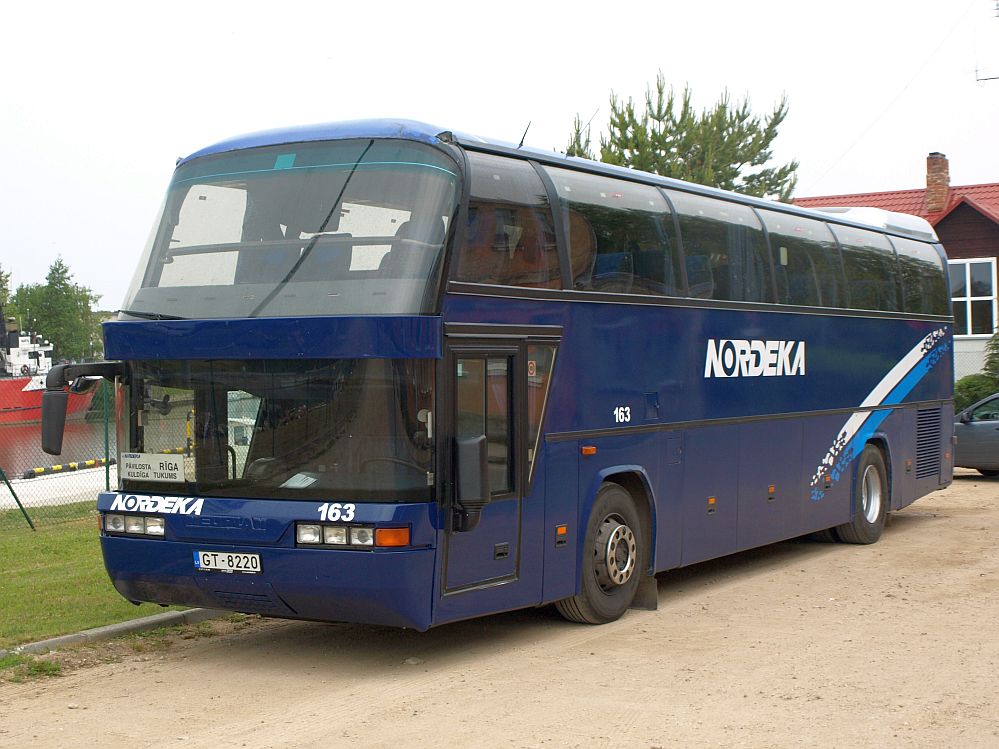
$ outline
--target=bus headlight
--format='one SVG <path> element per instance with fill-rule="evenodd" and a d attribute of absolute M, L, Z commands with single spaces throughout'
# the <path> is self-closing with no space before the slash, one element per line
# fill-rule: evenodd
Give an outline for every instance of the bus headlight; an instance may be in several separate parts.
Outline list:
<path fill-rule="evenodd" d="M 399 548 L 409 546 L 411 542 L 411 532 L 409 527 L 397 527 L 377 528 L 372 526 L 300 522 L 295 525 L 296 546 L 313 546 L 341 548 L 358 550 L 379 547 Z"/>
<path fill-rule="evenodd" d="M 374 546 L 374 536 L 373 529 L 369 527 L 353 526 L 350 529 L 350 541 L 352 545 L 365 546 Z"/>
<path fill-rule="evenodd" d="M 348 545 L 348 530 L 346 526 L 324 526 L 324 543 L 331 545 Z"/>
<path fill-rule="evenodd" d="M 124 532 L 131 534 L 145 534 L 145 525 L 144 518 L 141 516 L 130 515 L 125 517 L 125 523 Z"/>
<path fill-rule="evenodd" d="M 105 534 L 121 534 L 131 536 L 145 536 L 164 537 L 166 521 L 164 517 L 156 516 L 107 513 L 101 515 L 101 528 Z"/>
<path fill-rule="evenodd" d="M 322 526 L 315 524 L 298 524 L 296 527 L 296 541 L 300 544 L 321 544 L 323 539 Z"/>
<path fill-rule="evenodd" d="M 145 531 L 146 535 L 163 536 L 165 535 L 165 522 L 163 517 L 145 517 Z"/>

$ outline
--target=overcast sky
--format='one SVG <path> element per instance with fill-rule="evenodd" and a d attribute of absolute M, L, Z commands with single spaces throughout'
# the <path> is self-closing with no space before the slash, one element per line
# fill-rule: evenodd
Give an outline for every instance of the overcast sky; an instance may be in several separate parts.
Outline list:
<path fill-rule="evenodd" d="M 766 113 L 786 92 L 791 108 L 775 145 L 776 161 L 800 160 L 797 197 L 924 187 L 926 153 L 939 150 L 949 157 L 952 184 L 999 182 L 999 80 L 976 82 L 976 76 L 999 76 L 999 25 L 995 0 L 844 0 L 838 3 L 788 2 L 557 2 L 437 3 L 171 0 L 160 2 L 85 2 L 18 3 L 5 6 L 0 34 L 0 267 L 13 273 L 13 285 L 42 282 L 51 262 L 61 254 L 78 282 L 101 294 L 100 308 L 118 309 L 178 157 L 232 135 L 288 125 L 373 117 L 402 117 L 515 142 L 531 120 L 525 144 L 544 149 L 563 150 L 577 111 L 597 132 L 607 123 L 609 92 L 640 99 L 659 69 L 678 90 L 689 83 L 698 107 L 708 106 L 726 88 L 736 97 L 748 95 L 757 113 Z"/>

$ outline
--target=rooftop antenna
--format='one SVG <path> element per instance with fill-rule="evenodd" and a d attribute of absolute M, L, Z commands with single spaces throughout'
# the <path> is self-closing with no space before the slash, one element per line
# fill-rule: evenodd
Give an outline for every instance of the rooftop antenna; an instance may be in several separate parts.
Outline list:
<path fill-rule="evenodd" d="M 532 123 L 530 120 L 527 126 L 517 147 L 518 149 L 522 147 L 528 131 Z"/>

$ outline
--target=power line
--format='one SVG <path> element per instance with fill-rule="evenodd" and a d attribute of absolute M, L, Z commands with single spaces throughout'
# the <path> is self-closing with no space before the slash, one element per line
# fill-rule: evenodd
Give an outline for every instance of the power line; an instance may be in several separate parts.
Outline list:
<path fill-rule="evenodd" d="M 995 80 L 999 80 L 999 76 L 983 77 L 979 76 L 979 70 L 976 64 L 975 76 L 976 74 L 976 82 L 988 81 Z M 995 16 L 999 19 L 999 0 L 995 0 Z"/>
<path fill-rule="evenodd" d="M 893 107 L 915 81 L 923 72 L 930 62 L 954 33 L 963 21 L 976 0 L 971 0 L 952 27 L 935 48 L 924 60 L 905 84 L 883 109 L 868 125 L 861 133 L 832 163 L 818 178 L 813 181 L 814 186 L 827 177 L 856 146 L 865 138 Z M 996 0 L 997 10 L 999 12 L 999 0 Z"/>

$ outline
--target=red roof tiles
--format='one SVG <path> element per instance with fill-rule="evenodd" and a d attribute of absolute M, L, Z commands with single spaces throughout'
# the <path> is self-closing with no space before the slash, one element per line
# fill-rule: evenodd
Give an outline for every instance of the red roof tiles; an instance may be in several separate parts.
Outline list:
<path fill-rule="evenodd" d="M 924 211 L 926 189 L 918 189 L 884 192 L 800 198 L 795 198 L 792 203 L 804 207 L 836 206 L 851 207 L 873 207 L 920 216 L 935 225 L 957 207 L 962 204 L 967 204 L 995 222 L 999 224 L 999 183 L 965 186 L 953 186 L 949 188 L 950 196 L 946 210 L 930 214 Z"/>

